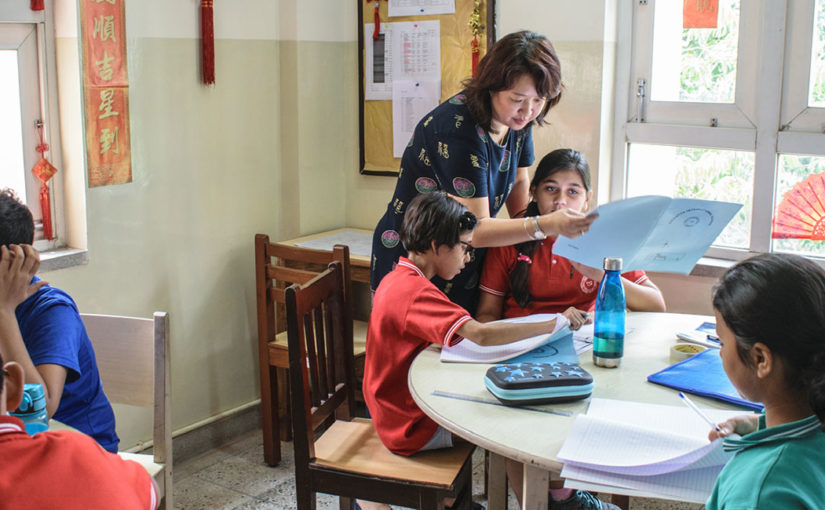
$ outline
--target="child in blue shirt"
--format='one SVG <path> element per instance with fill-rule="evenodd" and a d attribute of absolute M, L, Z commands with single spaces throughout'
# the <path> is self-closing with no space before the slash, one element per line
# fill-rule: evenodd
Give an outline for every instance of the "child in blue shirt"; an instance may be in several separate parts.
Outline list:
<path fill-rule="evenodd" d="M 8 361 L 14 361 L 23 366 L 26 383 L 39 383 L 43 386 L 47 411 L 50 417 L 92 436 L 105 450 L 117 452 L 119 440 L 115 430 L 115 420 L 112 408 L 102 388 L 94 352 L 75 303 L 66 292 L 51 286 L 34 276 L 39 266 L 39 256 L 32 246 L 34 234 L 34 225 L 31 213 L 9 190 L 1 190 L 0 195 L 0 325 L 5 332 L 0 338 L 0 354 Z"/>
<path fill-rule="evenodd" d="M 728 509 L 825 509 L 825 433 L 822 428 L 825 417 L 825 270 L 810 260 L 790 254 L 763 254 L 741 262 L 731 268 L 715 286 L 713 298 L 717 333 L 721 341 L 720 353 L 726 374 L 742 396 L 765 405 L 764 414 L 739 416 L 720 424 L 721 432 L 711 431 L 708 438 L 726 437 L 723 443 L 726 450 L 737 452 L 720 473 L 706 506 L 707 510 Z"/>

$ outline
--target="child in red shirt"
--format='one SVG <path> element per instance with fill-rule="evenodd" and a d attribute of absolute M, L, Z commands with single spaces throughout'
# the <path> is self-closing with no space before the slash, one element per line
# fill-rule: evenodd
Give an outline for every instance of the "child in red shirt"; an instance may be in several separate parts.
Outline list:
<path fill-rule="evenodd" d="M 68 509 L 113 508 L 129 510 L 155 510 L 159 503 L 157 487 L 145 468 L 134 461 L 122 459 L 118 455 L 104 450 L 92 437 L 82 433 L 68 430 L 43 432 L 30 436 L 25 432 L 23 422 L 16 417 L 7 415 L 8 409 L 16 409 L 23 397 L 24 375 L 22 366 L 12 361 L 4 364 L 0 356 L 0 456 L 3 460 L 3 472 L 0 478 L 0 493 L 2 497 L 2 508 L 55 508 Z M 0 324 L 0 334 L 6 334 L 5 324 Z"/>
<path fill-rule="evenodd" d="M 430 344 L 451 345 L 467 338 L 481 345 L 499 345 L 554 331 L 556 319 L 538 323 L 481 323 L 473 319 L 465 309 L 453 303 L 430 281 L 435 275 L 449 281 L 458 274 L 472 255 L 472 237 L 477 218 L 462 205 L 442 192 L 419 194 L 407 207 L 400 233 L 401 241 L 408 252 L 408 257 L 401 257 L 393 271 L 383 278 L 374 296 L 367 338 L 363 391 L 376 431 L 386 447 L 393 452 L 402 455 L 411 455 L 419 451 L 452 446 L 451 436 L 420 410 L 413 400 L 407 385 L 408 372 L 414 358 Z"/>
<path fill-rule="evenodd" d="M 577 329 L 593 320 L 587 313 L 594 307 L 599 283 L 604 273 L 601 268 L 591 268 L 552 253 L 555 236 L 510 246 L 488 249 L 479 287 L 481 291 L 476 317 L 483 322 L 505 318 L 519 317 L 539 313 L 562 313 L 570 322 L 571 329 Z M 531 183 L 530 192 L 532 199 L 525 212 L 526 217 L 541 215 L 561 209 L 570 209 L 585 212 L 592 194 L 590 187 L 590 169 L 582 154 L 571 149 L 557 149 L 544 157 L 539 164 Z M 664 298 L 658 288 L 651 282 L 643 271 L 630 271 L 622 275 L 628 309 L 638 311 L 665 312 Z"/>

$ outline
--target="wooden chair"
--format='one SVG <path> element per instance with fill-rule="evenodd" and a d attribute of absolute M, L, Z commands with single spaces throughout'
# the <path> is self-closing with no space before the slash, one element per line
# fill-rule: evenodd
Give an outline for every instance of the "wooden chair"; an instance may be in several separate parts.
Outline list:
<path fill-rule="evenodd" d="M 456 498 L 452 508 L 469 509 L 472 496 L 472 445 L 464 443 L 452 448 L 418 453 L 410 457 L 397 456 L 386 449 L 378 437 L 370 420 L 353 418 L 354 366 L 350 312 L 345 299 L 342 265 L 334 261 L 329 269 L 303 285 L 291 285 L 286 291 L 291 390 L 293 441 L 295 456 L 297 510 L 315 509 L 316 492 L 340 495 L 340 509 L 352 509 L 354 498 L 429 510 L 442 508 L 444 498 Z"/>
<path fill-rule="evenodd" d="M 342 263 L 344 276 L 346 301 L 351 309 L 351 285 L 349 251 L 348 246 L 336 245 L 332 251 L 317 250 L 269 242 L 269 237 L 258 233 L 255 238 L 256 284 L 260 384 L 261 390 L 261 408 L 265 463 L 271 466 L 277 465 L 281 460 L 280 440 L 290 440 L 291 434 L 287 370 L 289 366 L 284 303 L 286 286 L 295 283 L 305 283 L 327 268 L 328 264 L 336 260 Z M 354 354 L 363 358 L 366 340 L 366 322 L 356 321 L 354 325 L 357 340 L 354 345 Z"/>
<path fill-rule="evenodd" d="M 137 461 L 145 467 L 158 483 L 161 496 L 160 509 L 173 510 L 172 470 L 173 452 L 172 448 L 170 350 L 168 331 L 168 313 L 156 311 L 152 319 L 106 315 L 80 314 L 93 346 L 104 391 L 110 402 L 152 408 L 154 413 L 153 428 L 152 454 L 118 453 L 122 457 Z"/>

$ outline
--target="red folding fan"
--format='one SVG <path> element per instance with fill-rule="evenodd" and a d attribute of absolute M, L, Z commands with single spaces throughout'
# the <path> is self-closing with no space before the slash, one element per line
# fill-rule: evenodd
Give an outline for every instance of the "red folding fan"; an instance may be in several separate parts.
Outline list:
<path fill-rule="evenodd" d="M 796 239 L 825 240 L 825 173 L 811 175 L 804 180 L 798 183 L 784 195 L 773 221 L 773 232 L 772 237 L 776 239 Z"/>

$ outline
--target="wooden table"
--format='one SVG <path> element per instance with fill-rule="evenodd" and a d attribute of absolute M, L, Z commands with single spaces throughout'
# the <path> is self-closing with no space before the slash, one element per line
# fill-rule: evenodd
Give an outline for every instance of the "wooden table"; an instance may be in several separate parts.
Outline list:
<path fill-rule="evenodd" d="M 506 508 L 506 486 L 503 482 L 504 457 L 524 463 L 524 510 L 547 509 L 547 481 L 552 477 L 558 478 L 563 465 L 556 457 L 573 423 L 575 415 L 587 411 L 588 400 L 546 406 L 550 409 L 573 412 L 569 417 L 433 395 L 433 390 L 496 401 L 483 384 L 483 377 L 490 364 L 441 364 L 438 347 L 430 346 L 414 360 L 409 373 L 408 382 L 413 398 L 421 409 L 437 423 L 459 436 L 491 452 L 490 470 L 492 474 L 488 488 L 488 510 L 496 510 Z M 647 376 L 669 365 L 670 349 L 676 341 L 675 332 L 692 330 L 705 321 L 714 321 L 710 316 L 663 313 L 628 313 L 624 356 L 620 368 L 610 369 L 593 366 L 591 349 L 579 355 L 579 362 L 594 378 L 593 397 L 679 406 L 677 391 L 645 381 Z M 733 409 L 722 402 L 696 397 L 701 406 Z"/>
<path fill-rule="evenodd" d="M 325 241 L 320 249 L 327 249 L 331 250 L 334 243 L 333 236 L 345 235 L 347 234 L 368 235 L 371 239 L 373 232 L 369 230 L 345 227 L 337 229 L 279 242 L 284 244 L 296 246 L 309 241 Z M 351 276 L 353 281 L 361 282 L 369 284 L 370 278 L 370 253 L 353 253 L 352 247 L 350 248 Z"/>

